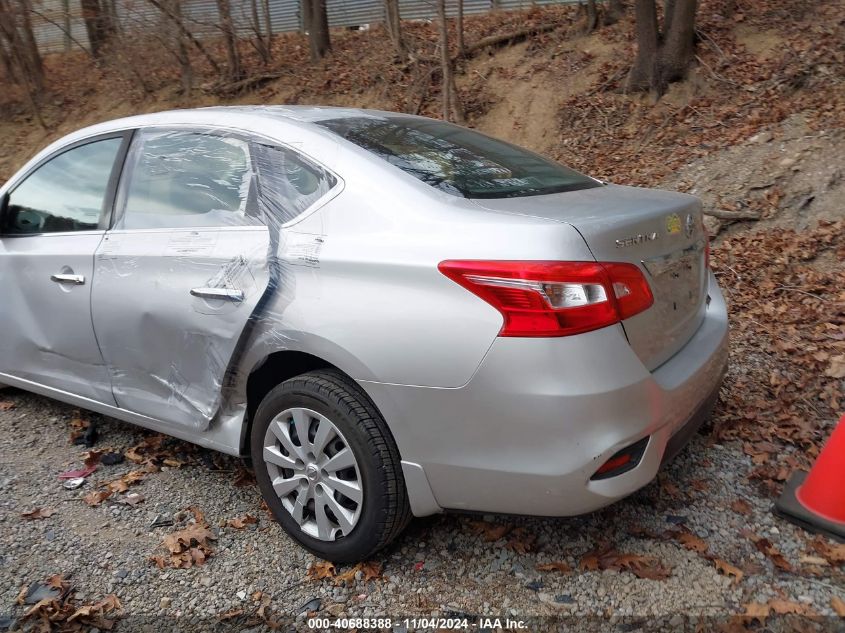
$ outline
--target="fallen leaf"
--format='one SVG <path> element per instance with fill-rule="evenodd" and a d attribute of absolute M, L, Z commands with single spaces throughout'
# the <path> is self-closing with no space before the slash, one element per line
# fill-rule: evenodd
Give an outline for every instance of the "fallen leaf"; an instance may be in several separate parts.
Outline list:
<path fill-rule="evenodd" d="M 790 614 L 799 615 L 815 615 L 815 612 L 807 605 L 786 600 L 774 599 L 768 603 L 774 613 L 780 615 L 786 615 Z"/>
<path fill-rule="evenodd" d="M 733 511 L 743 515 L 748 515 L 751 511 L 751 507 L 749 503 L 742 499 L 738 499 L 731 503 L 731 508 Z"/>
<path fill-rule="evenodd" d="M 525 554 L 533 550 L 536 539 L 536 535 L 527 533 L 524 528 L 519 527 L 513 530 L 505 546 L 508 549 L 516 552 L 520 554 Z"/>
<path fill-rule="evenodd" d="M 743 618 L 754 619 L 758 620 L 762 624 L 770 614 L 771 608 L 768 604 L 754 603 L 745 604 L 745 613 L 743 614 Z"/>
<path fill-rule="evenodd" d="M 732 565 L 721 559 L 715 558 L 713 562 L 718 572 L 733 579 L 733 584 L 736 585 L 741 581 L 744 575 L 742 571 Z"/>
<path fill-rule="evenodd" d="M 14 409 L 16 406 L 15 402 L 9 401 L 0 401 L 0 411 L 8 411 Z"/>
<path fill-rule="evenodd" d="M 308 577 L 313 580 L 320 580 L 326 578 L 333 578 L 336 574 L 335 566 L 331 562 L 325 561 L 314 562 L 308 569 L 307 572 Z"/>
<path fill-rule="evenodd" d="M 251 515 L 247 514 L 241 517 L 237 517 L 228 519 L 225 524 L 227 527 L 231 527 L 240 530 L 245 529 L 247 525 L 254 524 L 258 522 L 257 518 Z"/>
<path fill-rule="evenodd" d="M 699 553 L 706 553 L 710 546 L 701 538 L 690 532 L 676 532 L 674 538 L 677 540 L 687 549 Z"/>
<path fill-rule="evenodd" d="M 257 485 L 254 472 L 244 467 L 243 463 L 238 463 L 234 485 L 237 487 L 245 487 Z"/>
<path fill-rule="evenodd" d="M 83 497 L 83 501 L 90 506 L 94 507 L 99 505 L 113 494 L 112 490 L 105 489 L 107 490 L 93 490 Z"/>
<path fill-rule="evenodd" d="M 382 577 L 382 567 L 381 563 L 375 562 L 365 562 L 360 564 L 360 568 L 363 574 L 364 581 L 368 581 L 378 579 Z"/>
<path fill-rule="evenodd" d="M 773 563 L 777 567 L 785 571 L 793 571 L 793 567 L 786 559 L 780 551 L 767 539 L 746 531 L 744 534 L 753 541 L 757 549 L 768 557 Z"/>
<path fill-rule="evenodd" d="M 21 518 L 28 520 L 39 520 L 47 518 L 51 516 L 57 512 L 53 509 L 49 508 L 39 508 L 26 512 L 20 514 Z"/>
<path fill-rule="evenodd" d="M 556 562 L 546 563 L 534 565 L 537 571 L 555 571 L 563 573 L 567 573 L 573 571 L 568 563 L 561 561 Z"/>
<path fill-rule="evenodd" d="M 102 455 L 102 451 L 93 450 L 86 452 L 85 457 L 83 463 L 85 467 L 97 466 L 100 462 Z"/>
<path fill-rule="evenodd" d="M 845 619 L 845 603 L 842 599 L 837 596 L 833 596 L 831 599 L 831 606 L 837 615 Z"/>
<path fill-rule="evenodd" d="M 657 580 L 663 580 L 671 576 L 671 569 L 664 566 L 654 557 L 635 554 L 626 554 L 617 552 L 608 543 L 601 544 L 594 550 L 585 554 L 580 561 L 579 568 L 583 571 L 605 570 L 628 571 L 639 578 Z"/>
<path fill-rule="evenodd" d="M 829 366 L 825 372 L 825 375 L 834 378 L 845 378 L 845 355 L 839 355 L 831 358 Z"/>
<path fill-rule="evenodd" d="M 828 541 L 821 537 L 816 537 L 811 543 L 812 548 L 829 562 L 833 565 L 840 565 L 845 564 L 845 544 L 831 545 Z"/>
<path fill-rule="evenodd" d="M 185 569 L 202 565 L 213 555 L 213 550 L 210 542 L 217 538 L 205 522 L 204 515 L 199 508 L 193 506 L 188 508 L 194 515 L 196 522 L 166 536 L 162 542 L 162 546 L 169 551 L 169 559 L 158 556 L 152 556 L 148 559 L 161 569 L 165 566 Z"/>
<path fill-rule="evenodd" d="M 503 538 L 513 530 L 513 526 L 507 525 L 498 525 L 489 523 L 485 521 L 474 521 L 470 523 L 470 525 L 474 532 L 483 536 L 484 541 L 489 542 L 494 542 Z"/>
<path fill-rule="evenodd" d="M 244 609 L 238 608 L 234 608 L 222 613 L 217 615 L 217 620 L 222 622 L 244 615 Z"/>

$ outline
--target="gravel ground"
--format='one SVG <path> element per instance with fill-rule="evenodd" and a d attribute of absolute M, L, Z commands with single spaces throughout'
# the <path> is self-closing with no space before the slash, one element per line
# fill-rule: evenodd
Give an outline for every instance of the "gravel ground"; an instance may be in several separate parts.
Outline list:
<path fill-rule="evenodd" d="M 240 462 L 175 442 L 175 453 L 190 453 L 192 463 L 180 468 L 163 468 L 132 488 L 146 499 L 134 508 L 113 499 L 91 508 L 80 499 L 98 483 L 114 479 L 138 466 L 128 463 L 101 467 L 75 492 L 64 489 L 56 475 L 80 465 L 85 448 L 69 444 L 70 421 L 80 412 L 54 401 L 9 388 L 0 398 L 16 405 L 0 415 L 0 613 L 19 618 L 26 608 L 15 604 L 20 590 L 53 574 L 63 574 L 73 586 L 78 604 L 96 601 L 113 592 L 123 605 L 117 630 L 207 630 L 215 627 L 220 613 L 243 610 L 245 615 L 229 622 L 239 630 L 266 630 L 256 613 L 264 602 L 264 615 L 292 630 L 307 629 L 307 610 L 321 617 L 425 616 L 459 614 L 536 619 L 536 630 L 550 630 L 568 616 L 594 616 L 594 620 L 620 630 L 611 617 L 664 618 L 668 630 L 678 630 L 691 617 L 705 618 L 701 622 L 724 622 L 729 614 L 745 613 L 745 603 L 784 599 L 803 604 L 823 616 L 832 616 L 831 599 L 845 596 L 842 568 L 808 568 L 801 558 L 811 555 L 809 535 L 773 517 L 770 503 L 744 477 L 753 465 L 738 445 L 710 445 L 705 437 L 697 436 L 656 482 L 603 512 L 572 519 L 541 519 L 447 515 L 415 520 L 396 544 L 380 556 L 383 577 L 366 581 L 360 572 L 349 584 L 335 579 L 312 580 L 306 572 L 317 560 L 294 544 L 261 508 L 256 486 L 235 484 Z M 212 557 L 204 565 L 187 569 L 159 569 L 150 562 L 165 536 L 191 520 L 190 506 L 199 507 L 218 534 Z M 672 572 L 666 580 L 641 579 L 626 571 L 577 571 L 582 555 L 607 540 L 621 552 L 654 556 Z M 97 449 L 127 449 L 149 436 L 146 432 L 114 420 L 85 414 L 99 426 Z M 708 543 L 710 554 L 743 570 L 741 582 L 719 573 L 713 561 L 661 534 L 684 527 Z M 793 573 L 781 571 L 740 532 L 746 529 L 770 540 L 798 570 Z M 523 529 L 490 543 L 477 528 L 477 520 Z M 221 526 L 227 519 L 250 513 L 259 521 L 241 530 Z M 537 572 L 536 564 L 565 561 L 576 572 Z M 20 514 L 35 508 L 50 508 L 56 512 L 44 520 L 25 521 Z M 175 526 L 150 527 L 157 517 L 173 519 Z M 747 515 L 730 509 L 740 499 L 751 507 Z M 820 621 L 833 627 L 838 620 L 828 617 Z M 519 541 L 529 544 L 528 551 L 520 553 Z"/>

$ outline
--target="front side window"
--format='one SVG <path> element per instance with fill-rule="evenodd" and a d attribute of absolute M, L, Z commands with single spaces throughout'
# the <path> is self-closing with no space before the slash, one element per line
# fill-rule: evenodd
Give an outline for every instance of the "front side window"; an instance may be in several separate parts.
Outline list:
<path fill-rule="evenodd" d="M 254 147 L 261 194 L 261 203 L 268 217 L 280 223 L 288 222 L 299 215 L 328 193 L 337 184 L 337 179 L 324 169 L 289 149 L 256 143 Z"/>
<path fill-rule="evenodd" d="M 121 146 L 122 138 L 114 138 L 92 142 L 67 150 L 40 166 L 11 192 L 3 223 L 2 234 L 17 235 L 95 230 L 99 227 L 114 163 Z"/>
<path fill-rule="evenodd" d="M 429 119 L 394 116 L 368 116 L 324 120 L 317 123 L 345 139 L 365 149 L 425 183 L 453 195 L 469 198 L 502 198 L 549 194 L 602 186 L 597 181 L 524 149 L 459 126 Z"/>
<path fill-rule="evenodd" d="M 133 142 L 127 162 L 128 176 L 121 195 L 123 214 L 115 228 L 130 229 L 175 228 L 256 224 L 256 219 L 249 214 L 253 193 L 253 174 L 248 142 L 240 138 L 184 131 L 149 131 L 140 133 Z"/>

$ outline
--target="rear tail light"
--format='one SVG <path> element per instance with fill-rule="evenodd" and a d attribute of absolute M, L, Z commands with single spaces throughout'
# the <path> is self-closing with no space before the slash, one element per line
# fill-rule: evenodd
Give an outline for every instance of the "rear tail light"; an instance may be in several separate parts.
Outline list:
<path fill-rule="evenodd" d="M 710 253 L 711 249 L 710 244 L 710 237 L 706 227 L 702 221 L 703 234 L 705 245 L 704 256 L 705 270 L 709 270 L 710 266 Z"/>
<path fill-rule="evenodd" d="M 496 308 L 505 320 L 499 336 L 514 337 L 556 337 L 582 333 L 612 325 L 645 310 L 653 304 L 653 296 L 646 280 L 637 266 L 626 263 L 533 261 L 498 261 L 450 260 L 439 263 L 438 269 L 445 275 Z"/>

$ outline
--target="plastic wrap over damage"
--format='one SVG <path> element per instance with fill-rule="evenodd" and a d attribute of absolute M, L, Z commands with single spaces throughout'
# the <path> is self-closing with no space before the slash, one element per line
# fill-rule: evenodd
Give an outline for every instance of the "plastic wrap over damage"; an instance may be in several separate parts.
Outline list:
<path fill-rule="evenodd" d="M 281 226 L 325 197 L 336 183 L 334 177 L 287 148 L 237 134 L 192 130 L 145 131 L 135 134 L 127 159 L 117 197 L 113 230 L 106 233 L 96 253 L 92 298 L 94 330 L 108 371 L 116 406 L 176 426 L 203 432 L 216 418 L 227 420 L 242 418 L 245 410 L 244 396 L 233 397 L 230 387 L 239 380 L 241 354 L 256 329 L 282 332 L 279 324 L 292 297 L 282 261 Z M 312 264 L 319 252 L 319 240 L 300 238 L 297 247 L 304 265 Z M 277 335 L 279 348 L 289 347 L 285 335 Z"/>

